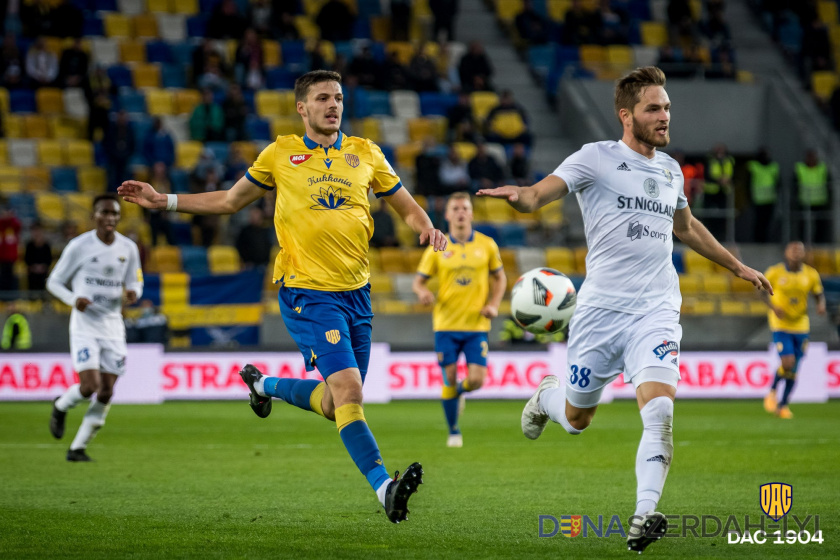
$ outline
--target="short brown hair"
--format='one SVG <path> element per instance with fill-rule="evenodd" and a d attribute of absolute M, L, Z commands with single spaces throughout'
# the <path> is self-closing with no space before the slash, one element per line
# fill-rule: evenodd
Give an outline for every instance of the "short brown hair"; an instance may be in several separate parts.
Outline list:
<path fill-rule="evenodd" d="M 341 84 L 342 79 L 340 74 L 334 71 L 322 70 L 313 70 L 297 78 L 294 89 L 295 97 L 295 101 L 305 101 L 311 87 L 318 83 L 330 81 L 334 81 Z"/>
<path fill-rule="evenodd" d="M 632 113 L 633 109 L 640 99 L 642 90 L 649 86 L 665 86 L 666 80 L 664 72 L 656 66 L 649 66 L 636 69 L 618 80 L 615 87 L 614 108 L 616 116 L 620 121 L 619 112 L 622 108 L 626 109 Z"/>

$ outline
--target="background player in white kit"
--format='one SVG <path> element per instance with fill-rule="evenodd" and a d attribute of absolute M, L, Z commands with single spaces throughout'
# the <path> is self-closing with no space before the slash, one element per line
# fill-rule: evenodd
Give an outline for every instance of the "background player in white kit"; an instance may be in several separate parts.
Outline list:
<path fill-rule="evenodd" d="M 70 323 L 70 346 L 74 368 L 81 380 L 55 400 L 50 421 L 50 430 L 53 436 L 59 439 L 64 436 L 66 411 L 96 394 L 96 398 L 91 403 L 67 454 L 67 461 L 91 461 L 85 450 L 90 441 L 104 424 L 117 378 L 124 373 L 127 350 L 122 310 L 123 300 L 130 305 L 142 295 L 143 279 L 138 248 L 135 243 L 115 230 L 120 217 L 120 204 L 116 195 L 106 194 L 95 197 L 93 205 L 94 229 L 76 237 L 65 248 L 47 281 L 47 288 L 56 297 L 72 307 Z"/>
<path fill-rule="evenodd" d="M 670 101 L 665 90 L 665 74 L 655 66 L 637 69 L 618 81 L 615 90 L 615 110 L 623 129 L 622 140 L 589 143 L 567 158 L 553 173 L 531 187 L 508 186 L 478 191 L 478 195 L 504 198 L 520 212 L 531 212 L 574 191 L 583 213 L 588 251 L 586 262 L 587 273 L 570 326 L 566 382 L 561 384 L 556 376 L 546 376 L 522 413 L 522 429 L 527 438 L 538 438 L 550 417 L 572 435 L 580 434 L 592 421 L 603 389 L 623 371 L 625 382 L 633 382 L 644 428 L 636 459 L 637 503 L 628 534 L 628 548 L 640 552 L 663 535 L 668 527 L 664 515 L 655 511 L 673 457 L 673 410 L 679 371 L 679 348 L 682 331 L 679 322 L 681 301 L 678 278 L 671 259 L 674 234 L 686 245 L 760 289 L 773 290 L 763 274 L 746 266 L 724 248 L 690 212 L 683 190 L 683 177 L 678 164 L 669 156 L 655 150 L 669 143 Z"/>

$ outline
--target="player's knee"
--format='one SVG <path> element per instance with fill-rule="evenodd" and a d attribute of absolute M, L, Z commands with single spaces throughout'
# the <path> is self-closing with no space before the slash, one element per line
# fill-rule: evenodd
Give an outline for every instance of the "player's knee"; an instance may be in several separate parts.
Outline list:
<path fill-rule="evenodd" d="M 577 433 L 571 432 L 574 435 L 584 430 L 590 425 L 594 416 L 594 409 L 586 409 L 570 407 L 568 403 L 565 412 L 568 423 Z"/>
<path fill-rule="evenodd" d="M 796 365 L 796 361 L 794 356 L 785 356 L 781 358 L 781 365 L 783 370 L 787 373 L 792 373 L 795 369 Z"/>
<path fill-rule="evenodd" d="M 663 396 L 652 399 L 642 408 L 641 413 L 645 428 L 654 427 L 667 437 L 672 435 L 673 425 L 674 401 L 668 397 Z"/>
<path fill-rule="evenodd" d="M 79 389 L 82 396 L 86 398 L 90 397 L 93 394 L 99 392 L 101 388 L 101 384 L 98 379 L 94 380 L 84 380 L 84 379 L 80 381 L 80 385 Z"/>
<path fill-rule="evenodd" d="M 469 377 L 468 380 L 469 388 L 471 391 L 479 389 L 483 386 L 484 378 L 482 377 Z"/>
<path fill-rule="evenodd" d="M 586 429 L 591 423 L 593 417 L 587 416 L 582 416 L 573 418 L 568 418 L 569 423 L 575 430 L 582 431 Z"/>

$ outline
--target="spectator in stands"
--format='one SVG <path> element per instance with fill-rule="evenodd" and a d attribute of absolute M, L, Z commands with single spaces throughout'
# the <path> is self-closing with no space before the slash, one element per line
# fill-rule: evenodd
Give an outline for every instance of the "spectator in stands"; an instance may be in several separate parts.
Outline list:
<path fill-rule="evenodd" d="M 46 288 L 46 281 L 52 261 L 52 255 L 51 248 L 47 240 L 43 226 L 39 221 L 35 221 L 30 228 L 30 239 L 27 243 L 25 248 L 24 259 L 27 269 L 27 288 L 31 291 L 44 291 Z"/>
<path fill-rule="evenodd" d="M 830 191 L 831 177 L 826 163 L 821 160 L 816 150 L 810 149 L 806 151 L 804 161 L 797 162 L 794 167 L 794 179 L 800 216 L 799 223 L 799 229 L 807 246 L 813 243 L 830 243 L 832 239 L 831 200 Z"/>
<path fill-rule="evenodd" d="M 498 105 L 491 110 L 486 119 L 486 137 L 488 141 L 501 143 L 506 145 L 520 143 L 530 146 L 532 138 L 529 128 L 527 115 L 524 109 L 515 101 L 512 91 L 506 89 L 502 94 Z"/>
<path fill-rule="evenodd" d="M 409 41 L 409 30 L 411 19 L 411 0 L 390 0 L 391 38 L 392 41 Z"/>
<path fill-rule="evenodd" d="M 152 210 L 148 212 L 148 218 L 150 230 L 152 246 L 157 246 L 159 237 L 162 235 L 168 245 L 172 246 L 176 245 L 174 233 L 170 219 L 169 212 Z M 161 186 L 159 192 L 169 194 L 173 192 L 168 169 L 165 163 L 158 161 L 152 167 L 151 180 L 155 181 L 156 189 L 159 184 Z"/>
<path fill-rule="evenodd" d="M 504 171 L 496 158 L 489 154 L 484 143 L 480 143 L 477 147 L 476 155 L 471 159 L 468 165 L 468 171 L 472 184 L 471 192 L 475 193 L 480 189 L 489 189 L 501 186 L 504 178 Z"/>
<path fill-rule="evenodd" d="M 88 125 L 88 139 L 94 141 L 98 139 L 98 134 L 105 135 L 110 125 L 109 114 L 112 106 L 111 97 L 116 93 L 116 89 L 113 85 L 104 66 L 97 64 L 89 80 L 90 87 L 86 97 L 89 106 Z"/>
<path fill-rule="evenodd" d="M 273 230 L 266 225 L 266 217 L 259 205 L 250 205 L 248 209 L 248 224 L 241 228 L 237 236 L 235 245 L 244 268 L 265 267 L 269 262 L 271 249 L 273 245 Z"/>
<path fill-rule="evenodd" d="M 672 156 L 679 165 L 684 177 L 684 192 L 689 203 L 693 203 L 696 198 L 702 195 L 704 190 L 705 178 L 705 167 L 703 163 L 699 162 L 692 164 L 687 162 L 685 155 L 681 150 L 675 150 Z"/>
<path fill-rule="evenodd" d="M 450 142 L 459 141 L 463 141 L 475 143 L 479 140 L 475 125 L 470 96 L 467 93 L 463 92 L 458 95 L 458 102 L 447 110 L 448 132 L 448 138 Z"/>
<path fill-rule="evenodd" d="M 216 51 L 212 42 L 204 38 L 200 38 L 196 46 L 192 51 L 191 60 L 192 80 L 193 86 L 197 83 L 200 77 L 204 74 L 208 59 L 212 57 L 217 57 L 220 55 Z"/>
<path fill-rule="evenodd" d="M 323 5 L 316 18 L 316 23 L 321 31 L 321 39 L 334 42 L 339 41 L 350 41 L 353 37 L 353 27 L 356 19 L 356 15 L 350 8 L 347 3 L 340 0 L 329 0 Z"/>
<path fill-rule="evenodd" d="M 271 20 L 273 26 L 279 26 L 283 16 L 289 16 L 293 17 L 299 13 L 300 13 L 300 5 L 299 0 L 271 0 Z"/>
<path fill-rule="evenodd" d="M 585 9 L 582 4 L 581 0 L 572 0 L 570 9 L 566 13 L 564 20 L 563 33 L 563 43 L 569 45 L 574 45 L 593 44 L 598 42 L 599 31 L 598 22 L 594 13 Z"/>
<path fill-rule="evenodd" d="M 18 289 L 18 280 L 14 271 L 14 265 L 18 259 L 21 227 L 21 223 L 12 210 L 5 206 L 0 206 L 0 292 L 7 291 L 13 291 Z M 0 296 L 0 299 L 10 299 L 5 297 Z"/>
<path fill-rule="evenodd" d="M 158 311 L 150 299 L 143 299 L 140 303 L 140 316 L 135 319 L 125 318 L 126 336 L 126 342 L 131 343 L 152 343 L 165 344 L 168 342 L 169 334 L 168 322 L 167 317 Z"/>
<path fill-rule="evenodd" d="M 58 234 L 55 245 L 56 245 L 55 255 L 59 255 L 63 252 L 67 245 L 71 240 L 79 235 L 77 223 L 71 220 L 64 220 L 59 227 Z"/>
<path fill-rule="evenodd" d="M 388 50 L 380 75 L 379 89 L 390 91 L 408 89 L 410 86 L 409 72 L 407 67 L 399 61 L 396 50 Z"/>
<path fill-rule="evenodd" d="M 175 161 L 175 150 L 173 138 L 163 126 L 160 117 L 155 117 L 151 129 L 144 140 L 143 150 L 143 154 L 148 165 L 152 166 L 158 162 L 163 162 L 167 167 L 171 167 Z"/>
<path fill-rule="evenodd" d="M 133 128 L 127 114 L 124 110 L 120 110 L 106 131 L 103 146 L 107 155 L 108 179 L 108 191 L 115 192 L 117 187 L 124 181 L 130 179 L 128 172 L 129 161 L 135 152 L 135 137 Z"/>
<path fill-rule="evenodd" d="M 598 42 L 603 45 L 627 44 L 628 38 L 630 18 L 627 12 L 613 4 L 610 0 L 600 0 L 599 9 L 595 11 L 593 16 L 598 34 Z"/>
<path fill-rule="evenodd" d="M 441 189 L 445 195 L 460 191 L 468 191 L 470 186 L 470 178 L 466 163 L 460 156 L 459 152 L 454 146 L 450 146 L 446 157 L 441 162 L 439 174 Z"/>
<path fill-rule="evenodd" d="M 428 137 L 423 139 L 423 149 L 418 155 L 415 160 L 416 188 L 416 193 L 426 196 L 431 196 L 443 194 L 440 187 L 440 170 L 441 162 L 437 152 L 437 145 L 434 137 Z"/>
<path fill-rule="evenodd" d="M 82 35 L 83 19 L 82 11 L 77 7 L 75 2 L 56 0 L 27 0 L 14 3 L 19 5 L 19 13 L 25 36 L 31 37 L 40 36 L 63 37 L 77 37 Z"/>
<path fill-rule="evenodd" d="M 515 143 L 512 147 L 509 163 L 512 178 L 518 186 L 524 186 L 533 184 L 533 178 L 530 169 L 530 164 L 527 149 L 525 145 L 521 143 Z"/>
<path fill-rule="evenodd" d="M 375 248 L 388 247 L 399 247 L 399 241 L 397 237 L 395 224 L 392 215 L 381 201 L 378 198 L 371 206 L 371 217 L 373 221 L 374 230 L 370 242 L 370 246 Z"/>
<path fill-rule="evenodd" d="M 763 243 L 769 242 L 773 236 L 771 229 L 777 198 L 779 183 L 779 167 L 778 162 L 772 160 L 767 147 L 762 147 L 755 158 L 747 162 L 747 169 L 749 173 L 751 201 L 754 214 L 754 241 Z"/>
<path fill-rule="evenodd" d="M 800 67 L 801 77 L 806 83 L 810 83 L 810 77 L 813 71 L 833 70 L 831 41 L 826 27 L 815 13 L 811 20 L 803 23 L 803 32 L 800 56 Z"/>
<path fill-rule="evenodd" d="M 548 42 L 550 34 L 550 22 L 533 8 L 532 0 L 525 0 L 522 11 L 516 16 L 514 22 L 516 30 L 520 38 L 528 45 L 540 45 Z"/>
<path fill-rule="evenodd" d="M 26 61 L 26 72 L 30 85 L 35 88 L 44 87 L 50 87 L 54 85 L 58 76 L 59 67 L 57 58 L 55 54 L 47 50 L 45 41 L 43 37 L 39 37 L 31 47 L 27 54 Z"/>
<path fill-rule="evenodd" d="M 224 176 L 225 170 L 223 164 L 216 159 L 215 152 L 209 148 L 203 148 L 199 161 L 191 174 L 192 188 L 195 192 L 202 192 L 219 190 L 218 185 Z"/>
<path fill-rule="evenodd" d="M 281 41 L 292 41 L 300 39 L 300 35 L 295 22 L 295 16 L 288 13 L 282 13 L 279 24 L 273 30 L 273 35 L 276 40 Z"/>
<path fill-rule="evenodd" d="M 421 44 L 412 58 L 409 65 L 408 72 L 410 80 L 411 88 L 418 92 L 435 92 L 439 91 L 438 76 L 438 70 L 435 62 L 426 52 L 423 44 Z"/>
<path fill-rule="evenodd" d="M 710 68 L 706 70 L 705 75 L 707 79 L 726 79 L 733 80 L 737 78 L 737 71 L 734 62 L 731 49 L 727 47 L 722 47 L 713 53 L 712 64 Z"/>
<path fill-rule="evenodd" d="M 706 174 L 704 186 L 704 193 L 702 206 L 704 210 L 709 210 L 714 214 L 703 219 L 709 230 L 718 238 L 724 233 L 725 218 L 722 211 L 728 208 L 733 190 L 733 183 L 735 160 L 729 153 L 725 144 L 719 143 L 714 148 L 708 158 L 705 170 Z"/>
<path fill-rule="evenodd" d="M 0 85 L 9 89 L 15 89 L 24 85 L 24 62 L 17 45 L 15 36 L 11 33 L 7 33 L 4 38 L 3 48 L 0 52 Z"/>
<path fill-rule="evenodd" d="M 492 90 L 491 79 L 493 72 L 493 68 L 489 58 L 486 53 L 482 44 L 477 41 L 472 41 L 467 52 L 463 56 L 459 64 L 459 75 L 462 91 L 470 92 L 484 90 Z"/>
<path fill-rule="evenodd" d="M 257 33 L 252 27 L 245 31 L 243 38 L 238 47 L 235 55 L 234 68 L 234 74 L 237 82 L 248 89 L 259 89 L 259 85 L 256 87 L 251 87 L 247 85 L 249 76 L 252 72 L 258 72 L 261 79 L 264 67 L 264 56 L 262 42 Z"/>
<path fill-rule="evenodd" d="M 332 66 L 327 59 L 327 54 L 325 51 L 325 44 L 322 40 L 317 40 L 309 53 L 310 64 L 309 65 L 310 70 L 332 70 Z"/>
<path fill-rule="evenodd" d="M 209 247 L 215 243 L 219 233 L 220 227 L 220 215 L 194 215 L 192 219 L 192 224 L 196 228 L 201 245 L 205 247 Z M 214 168 L 208 168 L 204 176 L 204 180 L 198 183 L 194 192 L 212 192 L 221 190 L 221 174 Z"/>
<path fill-rule="evenodd" d="M 214 8 L 207 22 L 206 31 L 206 36 L 215 39 L 233 39 L 238 40 L 242 38 L 248 25 L 248 21 L 240 11 L 235 0 L 221 0 Z"/>
<path fill-rule="evenodd" d="M 220 55 L 214 50 L 207 55 L 204 64 L 204 72 L 198 76 L 196 84 L 199 89 L 209 89 L 213 91 L 226 92 L 229 86 L 227 74 L 227 70 Z"/>
<path fill-rule="evenodd" d="M 731 32 L 728 24 L 725 19 L 723 8 L 710 8 L 708 18 L 702 27 L 703 33 L 707 38 L 712 49 L 717 49 L 723 47 L 730 47 L 731 43 Z"/>
<path fill-rule="evenodd" d="M 434 20 L 433 25 L 433 40 L 443 43 L 447 43 L 455 40 L 455 19 L 459 10 L 459 0 L 429 0 L 429 7 L 433 15 Z"/>
<path fill-rule="evenodd" d="M 359 86 L 367 88 L 376 88 L 380 81 L 381 65 L 376 59 L 370 46 L 365 45 L 360 53 L 354 57 L 349 67 L 349 73 L 357 78 Z"/>
<path fill-rule="evenodd" d="M 248 11 L 248 20 L 251 27 L 256 30 L 261 37 L 267 37 L 271 35 L 272 17 L 272 6 L 268 0 L 251 0 Z"/>
<path fill-rule="evenodd" d="M 88 81 L 89 65 L 89 57 L 82 47 L 81 39 L 77 37 L 74 40 L 72 46 L 64 50 L 62 53 L 59 65 L 59 77 L 58 82 L 61 87 L 78 87 L 87 90 L 89 87 Z"/>
<path fill-rule="evenodd" d="M 206 88 L 202 93 L 202 103 L 196 106 L 190 118 L 189 124 L 191 139 L 202 142 L 213 141 L 223 141 L 225 138 L 225 116 L 221 106 L 215 101 L 213 92 Z"/>
<path fill-rule="evenodd" d="M 245 128 L 245 120 L 250 110 L 243 96 L 241 88 L 236 84 L 232 84 L 222 105 L 222 109 L 224 114 L 224 126 L 225 130 L 224 137 L 225 141 L 242 141 L 247 139 Z"/>
<path fill-rule="evenodd" d="M 250 162 L 245 159 L 239 146 L 234 144 L 229 147 L 227 160 L 225 163 L 224 181 L 234 183 L 240 178 L 242 177 L 253 162 Z"/>

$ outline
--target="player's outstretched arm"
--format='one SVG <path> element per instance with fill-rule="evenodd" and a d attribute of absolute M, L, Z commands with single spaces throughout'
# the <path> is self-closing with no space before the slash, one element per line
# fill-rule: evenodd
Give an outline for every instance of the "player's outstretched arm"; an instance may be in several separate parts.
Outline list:
<path fill-rule="evenodd" d="M 482 189 L 477 192 L 477 196 L 486 196 L 496 198 L 502 198 L 508 201 L 511 206 L 520 212 L 527 213 L 532 212 L 539 208 L 563 197 L 570 192 L 564 180 L 555 175 L 549 175 L 531 187 L 521 187 L 509 185 L 492 189 Z"/>
<path fill-rule="evenodd" d="M 205 215 L 212 214 L 232 214 L 265 195 L 268 191 L 253 184 L 247 178 L 243 177 L 228 190 L 191 194 L 169 195 L 157 192 L 150 184 L 131 180 L 123 182 L 117 192 L 127 202 L 133 203 L 149 209 L 164 210 L 173 210 L 184 213 Z"/>
<path fill-rule="evenodd" d="M 406 223 L 414 231 L 419 234 L 419 240 L 421 244 L 427 244 L 433 247 L 435 251 L 440 251 L 445 249 L 447 244 L 447 240 L 444 234 L 439 230 L 435 229 L 430 219 L 424 209 L 417 204 L 417 203 L 403 186 L 396 193 L 384 198 L 397 212 Z"/>
<path fill-rule="evenodd" d="M 759 290 L 763 289 L 773 295 L 772 285 L 762 273 L 743 264 L 734 255 L 721 245 L 700 221 L 691 212 L 688 206 L 675 211 L 673 231 L 676 236 L 684 243 L 699 254 L 731 271 L 734 275 L 751 283 Z"/>

